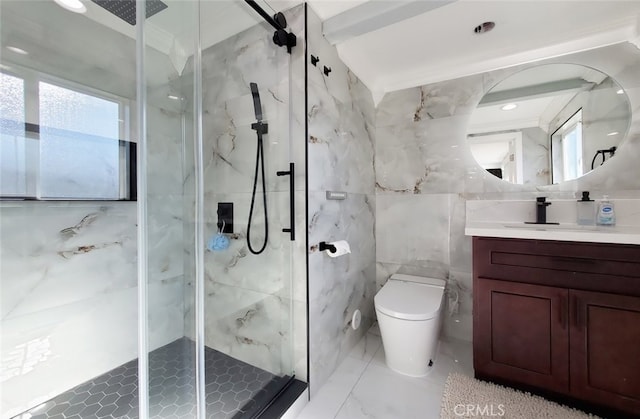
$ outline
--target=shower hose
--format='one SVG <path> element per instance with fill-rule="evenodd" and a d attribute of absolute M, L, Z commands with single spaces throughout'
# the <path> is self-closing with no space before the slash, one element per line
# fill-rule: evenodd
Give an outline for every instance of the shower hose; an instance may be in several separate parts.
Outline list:
<path fill-rule="evenodd" d="M 252 125 L 252 129 L 256 130 L 257 136 L 257 147 L 256 162 L 254 176 L 253 188 L 247 227 L 247 244 L 250 252 L 257 255 L 261 253 L 265 250 L 268 240 L 268 224 L 267 203 L 265 178 L 264 169 L 264 157 L 263 134 L 267 133 L 268 125 L 262 122 L 262 113 L 260 99 L 256 83 L 250 83 L 254 104 L 255 111 L 257 122 Z M 264 218 L 265 230 L 264 241 L 261 247 L 257 251 L 252 247 L 250 234 L 256 195 L 258 181 L 259 165 L 261 169 L 262 185 L 262 193 L 264 212 Z"/>

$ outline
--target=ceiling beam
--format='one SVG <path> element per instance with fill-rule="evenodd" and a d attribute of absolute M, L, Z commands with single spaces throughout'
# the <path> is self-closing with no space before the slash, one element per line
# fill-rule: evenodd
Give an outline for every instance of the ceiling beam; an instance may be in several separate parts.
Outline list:
<path fill-rule="evenodd" d="M 580 78 L 554 81 L 533 85 L 520 87 L 502 91 L 492 92 L 485 95 L 478 105 L 480 107 L 501 104 L 519 100 L 528 100 L 542 97 L 555 96 L 559 94 L 566 93 L 573 91 L 587 90 L 593 87 L 594 83 L 590 83 Z"/>
<path fill-rule="evenodd" d="M 327 41 L 334 45 L 407 19 L 454 2 L 458 0 L 437 0 L 431 1 L 419 0 L 387 1 L 369 1 L 353 8 L 347 10 L 326 20 L 323 24 L 323 34 Z"/>

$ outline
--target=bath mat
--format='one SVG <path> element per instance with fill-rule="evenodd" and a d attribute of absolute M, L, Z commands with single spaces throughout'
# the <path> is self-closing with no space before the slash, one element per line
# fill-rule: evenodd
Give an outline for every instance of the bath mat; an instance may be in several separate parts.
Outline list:
<path fill-rule="evenodd" d="M 447 379 L 441 403 L 441 419 L 478 418 L 530 419 L 535 418 L 558 419 L 572 419 L 599 418 L 593 415 L 549 401 L 541 397 L 491 383 L 482 381 L 457 373 L 450 373 Z"/>

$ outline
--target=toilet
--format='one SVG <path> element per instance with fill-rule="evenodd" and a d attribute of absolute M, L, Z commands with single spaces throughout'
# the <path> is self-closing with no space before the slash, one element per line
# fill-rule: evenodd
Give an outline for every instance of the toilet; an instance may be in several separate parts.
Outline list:
<path fill-rule="evenodd" d="M 443 305 L 445 281 L 440 279 L 398 274 L 393 274 L 374 298 L 374 304 L 382 338 L 387 366 L 394 371 L 408 376 L 419 377 L 427 375 L 435 359 L 441 323 L 441 310 Z"/>

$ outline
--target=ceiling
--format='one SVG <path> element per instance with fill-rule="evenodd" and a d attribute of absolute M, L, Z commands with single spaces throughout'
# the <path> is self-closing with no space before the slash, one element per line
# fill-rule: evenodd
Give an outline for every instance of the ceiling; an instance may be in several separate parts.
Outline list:
<path fill-rule="evenodd" d="M 322 20 L 325 36 L 335 45 L 342 60 L 371 90 L 377 102 L 387 92 L 483 72 L 625 41 L 639 44 L 640 1 L 594 0 L 572 1 L 550 0 L 508 0 L 496 1 L 474 0 L 308 0 L 309 5 Z M 148 44 L 169 58 L 179 74 L 194 50 L 196 3 L 182 0 L 164 0 L 170 7 L 148 19 L 145 32 Z M 202 0 L 200 4 L 200 28 L 202 48 L 209 46 L 263 21 L 243 0 Z M 135 28 L 118 19 L 89 0 L 83 0 L 87 7 L 86 17 L 131 38 L 135 38 Z M 303 0 L 258 0 L 259 4 L 271 13 L 299 4 Z M 492 31 L 477 36 L 472 28 L 485 21 L 494 21 L 496 25 Z"/>
<path fill-rule="evenodd" d="M 442 1 L 424 0 L 404 2 L 421 4 L 430 10 L 391 24 L 384 23 L 384 15 L 379 18 L 379 28 L 336 43 L 340 57 L 378 98 L 386 92 L 464 76 L 626 41 L 640 45 L 639 19 L 640 15 L 640 1 L 607 1 L 511 0 L 494 1 L 474 0 Z M 324 20 L 325 36 L 331 35 L 328 30 L 332 22 L 340 18 L 340 14 L 331 14 L 334 9 L 327 4 L 331 1 L 310 1 L 311 6 Z M 352 8 L 339 13 L 356 16 L 359 10 L 370 13 L 376 3 L 381 10 L 390 2 L 373 0 L 367 3 L 349 2 Z M 492 31 L 477 35 L 473 28 L 486 21 L 496 22 Z"/>
<path fill-rule="evenodd" d="M 640 44 L 640 0 L 497 0 L 308 0 L 308 4 L 323 22 L 323 33 L 335 45 L 342 60 L 371 89 L 376 103 L 387 92 L 455 78 L 626 41 Z M 201 22 L 202 46 L 212 45 L 259 22 L 260 18 L 242 1 L 206 1 L 202 2 L 201 16 L 208 17 Z M 260 0 L 259 4 L 266 10 L 273 12 L 286 9 L 302 2 L 302 0 Z M 174 28 L 176 20 L 160 13 L 149 21 L 166 33 L 179 32 Z M 494 21 L 496 26 L 492 31 L 477 35 L 473 29 L 484 21 Z M 189 48 L 184 48 L 183 54 L 189 56 Z M 331 33 L 338 26 L 341 34 Z M 170 3 L 180 0 L 166 0 Z"/>

